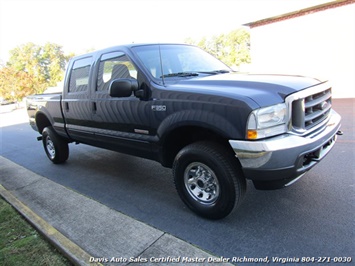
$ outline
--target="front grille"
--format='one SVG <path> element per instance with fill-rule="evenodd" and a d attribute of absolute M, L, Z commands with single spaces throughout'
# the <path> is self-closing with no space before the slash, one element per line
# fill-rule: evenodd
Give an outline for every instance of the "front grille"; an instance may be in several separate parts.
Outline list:
<path fill-rule="evenodd" d="M 318 125 L 321 126 L 323 122 L 327 120 L 331 111 L 332 104 L 331 99 L 331 88 L 323 85 L 323 86 L 311 88 L 294 94 L 288 97 L 289 104 L 291 111 L 291 130 L 297 133 L 303 133 L 307 131 L 310 131 Z"/>
<path fill-rule="evenodd" d="M 305 98 L 305 122 L 304 126 L 307 131 L 309 129 L 321 122 L 325 120 L 328 116 L 330 112 L 331 108 L 331 89 L 328 89 L 324 91 L 313 95 L 311 95 Z"/>

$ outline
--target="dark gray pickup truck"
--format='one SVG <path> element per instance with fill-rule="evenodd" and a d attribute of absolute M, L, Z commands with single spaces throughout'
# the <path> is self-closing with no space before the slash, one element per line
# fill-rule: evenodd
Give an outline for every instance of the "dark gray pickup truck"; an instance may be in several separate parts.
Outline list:
<path fill-rule="evenodd" d="M 252 180 L 256 189 L 278 189 L 292 184 L 314 166 L 331 150 L 340 131 L 340 117 L 332 108 L 330 83 L 302 76 L 238 74 L 209 54 L 194 46 L 177 44 L 133 44 L 114 47 L 76 57 L 69 62 L 62 93 L 28 96 L 27 107 L 31 126 L 40 133 L 46 154 L 53 163 L 63 163 L 69 158 L 68 142 L 82 143 L 159 161 L 163 166 L 172 168 L 176 189 L 184 203 L 196 213 L 207 218 L 216 219 L 225 217 L 241 202 L 246 189 L 246 179 Z"/>

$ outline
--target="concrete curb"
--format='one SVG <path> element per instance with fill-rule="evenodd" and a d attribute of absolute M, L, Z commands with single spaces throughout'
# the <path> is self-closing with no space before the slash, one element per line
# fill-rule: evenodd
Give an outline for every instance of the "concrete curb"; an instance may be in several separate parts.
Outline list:
<path fill-rule="evenodd" d="M 216 257 L 186 242 L 166 233 L 109 208 L 104 205 L 67 188 L 16 164 L 0 155 L 0 194 L 12 205 L 72 262 L 77 265 L 128 265 L 132 264 L 157 265 L 183 264 L 196 265 L 213 265 L 217 260 L 219 265 L 233 265 L 222 261 Z"/>
<path fill-rule="evenodd" d="M 91 256 L 77 245 L 58 231 L 24 204 L 15 197 L 12 193 L 7 190 L 0 184 L 0 195 L 9 203 L 28 221 L 52 244 L 65 256 L 72 262 L 76 265 L 86 265 L 89 260 Z M 103 265 L 98 263 L 93 264 L 94 265 Z"/>

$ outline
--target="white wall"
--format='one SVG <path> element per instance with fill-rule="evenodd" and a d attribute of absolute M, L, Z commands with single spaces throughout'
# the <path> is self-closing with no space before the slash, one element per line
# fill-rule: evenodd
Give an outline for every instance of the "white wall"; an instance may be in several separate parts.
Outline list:
<path fill-rule="evenodd" d="M 333 98 L 342 98 L 355 97 L 355 4 L 352 4 L 327 10 L 258 27 L 251 29 L 251 43 L 252 71 L 260 72 L 296 74 L 306 75 L 320 78 L 330 80 L 333 85 Z"/>

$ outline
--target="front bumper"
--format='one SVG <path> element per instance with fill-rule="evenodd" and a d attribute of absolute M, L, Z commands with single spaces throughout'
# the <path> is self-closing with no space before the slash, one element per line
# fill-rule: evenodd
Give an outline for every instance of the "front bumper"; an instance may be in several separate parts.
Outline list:
<path fill-rule="evenodd" d="M 335 142 L 337 133 L 339 131 L 341 118 L 339 114 L 332 110 L 328 123 L 317 132 L 309 136 L 300 136 L 292 134 L 286 134 L 268 139 L 257 141 L 250 141 L 230 140 L 229 142 L 241 164 L 245 177 L 252 180 L 257 189 L 278 189 L 289 185 L 293 183 L 320 161 L 332 148 Z"/>

